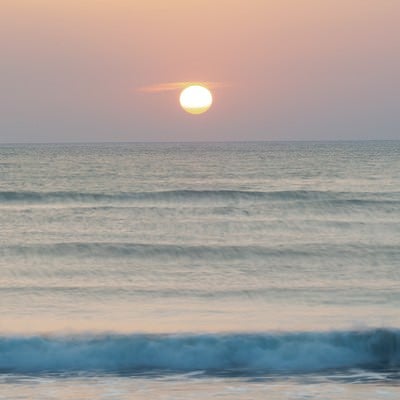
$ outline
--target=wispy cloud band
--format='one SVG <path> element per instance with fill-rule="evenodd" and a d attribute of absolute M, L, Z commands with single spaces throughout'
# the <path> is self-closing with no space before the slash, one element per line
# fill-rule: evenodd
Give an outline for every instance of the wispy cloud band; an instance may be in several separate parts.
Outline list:
<path fill-rule="evenodd" d="M 230 84 L 223 82 L 198 81 L 183 81 L 181 82 L 175 82 L 161 83 L 143 87 L 139 88 L 138 87 L 138 91 L 148 93 L 158 93 L 179 90 L 191 85 L 201 85 L 211 89 L 221 88 L 230 86 Z"/>

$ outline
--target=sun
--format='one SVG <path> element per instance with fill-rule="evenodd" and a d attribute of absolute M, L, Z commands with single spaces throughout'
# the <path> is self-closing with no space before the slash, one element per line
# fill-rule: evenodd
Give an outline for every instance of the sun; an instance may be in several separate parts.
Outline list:
<path fill-rule="evenodd" d="M 182 108 L 187 112 L 191 114 L 201 114 L 207 111 L 211 107 L 213 100 L 210 90 L 203 86 L 199 85 L 192 85 L 187 87 L 181 92 L 179 101 Z"/>

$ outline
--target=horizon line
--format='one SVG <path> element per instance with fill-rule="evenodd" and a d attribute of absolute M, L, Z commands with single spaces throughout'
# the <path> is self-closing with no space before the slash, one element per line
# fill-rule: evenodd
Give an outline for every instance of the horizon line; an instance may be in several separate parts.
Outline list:
<path fill-rule="evenodd" d="M 254 140 L 193 140 L 189 141 L 185 140 L 173 140 L 169 141 L 151 140 L 144 140 L 126 141 L 122 140 L 118 141 L 64 141 L 56 142 L 48 141 L 26 142 L 0 142 L 0 146 L 5 145 L 60 145 L 105 144 L 180 144 L 206 144 L 251 143 L 335 143 L 344 142 L 342 143 L 351 142 L 393 142 L 400 141 L 400 138 L 396 139 L 286 139 Z"/>

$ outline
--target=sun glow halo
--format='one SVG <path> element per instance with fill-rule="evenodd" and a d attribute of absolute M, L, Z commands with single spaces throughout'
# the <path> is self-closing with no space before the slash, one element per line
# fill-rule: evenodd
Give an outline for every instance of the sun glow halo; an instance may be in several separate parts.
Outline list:
<path fill-rule="evenodd" d="M 187 87 L 181 92 L 179 101 L 182 108 L 187 112 L 193 114 L 201 114 L 207 111 L 211 106 L 213 101 L 211 92 L 206 87 L 199 85 L 192 85 Z"/>

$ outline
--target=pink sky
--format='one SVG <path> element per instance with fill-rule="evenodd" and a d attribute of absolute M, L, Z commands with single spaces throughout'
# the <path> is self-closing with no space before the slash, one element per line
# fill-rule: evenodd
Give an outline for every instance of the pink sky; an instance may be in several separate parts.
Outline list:
<path fill-rule="evenodd" d="M 2 0 L 0 18 L 0 142 L 73 141 L 267 140 L 336 139 L 400 139 L 400 1 L 396 0 L 205 0 L 201 1 L 187 0 Z M 201 116 L 186 115 L 178 105 L 179 89 L 154 92 L 139 90 L 144 87 L 183 81 L 215 82 L 213 107 Z"/>

